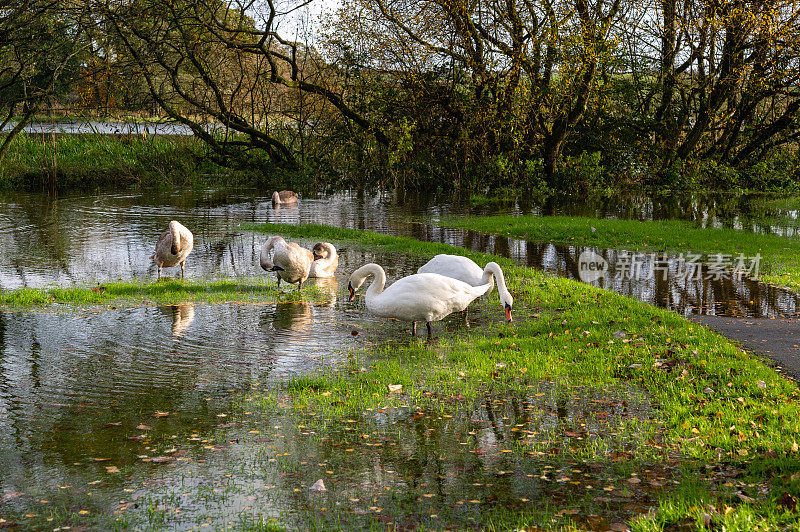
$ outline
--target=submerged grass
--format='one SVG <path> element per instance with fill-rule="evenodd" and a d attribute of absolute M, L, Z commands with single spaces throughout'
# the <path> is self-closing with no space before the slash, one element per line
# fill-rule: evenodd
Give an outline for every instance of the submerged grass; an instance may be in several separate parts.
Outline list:
<path fill-rule="evenodd" d="M 699 253 L 707 256 L 720 253 L 735 258 L 741 255 L 748 257 L 762 256 L 760 279 L 768 283 L 800 290 L 800 239 L 727 228 L 700 228 L 688 222 L 678 220 L 638 221 L 583 217 L 553 216 L 503 216 L 446 218 L 437 223 L 443 226 L 466 229 L 484 233 L 508 236 L 533 241 L 547 241 L 559 244 L 625 249 L 633 251 L 670 251 L 680 253 Z"/>
<path fill-rule="evenodd" d="M 185 280 L 169 279 L 150 283 L 120 282 L 110 282 L 95 286 L 74 287 L 25 288 L 0 291 L 0 305 L 10 308 L 21 308 L 44 307 L 55 304 L 80 305 L 133 305 L 146 303 L 174 304 L 192 301 L 215 303 L 227 302 L 260 303 L 307 300 L 324 301 L 330 299 L 330 294 L 316 286 L 308 284 L 299 291 L 294 288 L 285 290 L 277 288 L 274 279 L 261 276 L 232 279 Z"/>
<path fill-rule="evenodd" d="M 521 267 L 503 258 L 443 245 L 366 232 L 315 225 L 297 226 L 266 224 L 254 228 L 295 237 L 325 238 L 430 256 L 442 252 L 466 255 L 481 263 L 492 259 L 503 266 L 515 303 L 517 320 L 510 327 L 502 322 L 502 312 L 493 296 L 484 304 L 497 310 L 497 323 L 453 335 L 443 335 L 431 345 L 414 338 L 353 354 L 347 367 L 293 380 L 278 392 L 267 393 L 269 404 L 284 404 L 298 414 L 344 420 L 366 415 L 366 410 L 425 409 L 451 414 L 469 401 L 494 393 L 518 393 L 551 382 L 566 386 L 615 387 L 633 385 L 650 395 L 656 408 L 654 425 L 635 423 L 626 430 L 646 437 L 638 438 L 634 464 L 662 459 L 674 452 L 685 465 L 677 489 L 663 492 L 658 512 L 642 516 L 632 523 L 635 530 L 658 530 L 687 520 L 735 531 L 798 525 L 793 503 L 800 494 L 800 409 L 797 385 L 718 334 L 670 312 L 607 291 Z M 491 527 L 519 526 L 520 512 L 506 509 Z M 611 458 L 601 446 L 582 459 L 610 462 Z M 389 385 L 402 384 L 402 393 L 390 393 Z M 528 525 L 542 526 L 542 521 L 522 519 Z M 697 235 L 680 240 L 688 245 Z"/>

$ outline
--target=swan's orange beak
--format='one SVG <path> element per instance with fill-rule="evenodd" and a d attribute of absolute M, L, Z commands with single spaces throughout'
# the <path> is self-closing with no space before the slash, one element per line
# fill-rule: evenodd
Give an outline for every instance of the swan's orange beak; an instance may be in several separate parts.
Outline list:
<path fill-rule="evenodd" d="M 352 301 L 354 299 L 355 295 L 355 291 L 350 283 L 348 283 L 348 287 L 349 293 L 348 301 Z"/>
<path fill-rule="evenodd" d="M 505 311 L 507 322 L 512 322 L 513 320 L 511 312 L 512 312 L 512 309 L 510 305 L 506 304 L 505 307 Z"/>

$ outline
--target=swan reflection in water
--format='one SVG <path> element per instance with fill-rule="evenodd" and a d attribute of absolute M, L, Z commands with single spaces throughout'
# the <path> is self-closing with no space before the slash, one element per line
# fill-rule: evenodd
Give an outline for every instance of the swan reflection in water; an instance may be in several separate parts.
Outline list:
<path fill-rule="evenodd" d="M 170 305 L 158 307 L 162 314 L 171 317 L 172 321 L 171 333 L 173 338 L 181 338 L 193 321 L 195 316 L 195 303 L 184 303 L 177 305 Z"/>
<path fill-rule="evenodd" d="M 285 330 L 302 331 L 312 324 L 314 320 L 312 305 L 304 301 L 297 301 L 293 302 L 285 302 L 277 303 L 273 308 L 266 310 L 261 317 L 261 325 L 272 330 Z"/>
<path fill-rule="evenodd" d="M 334 307 L 337 301 L 338 281 L 336 277 L 329 277 L 327 278 L 318 278 L 314 279 L 314 284 L 319 291 L 323 293 L 325 297 L 324 301 L 319 302 L 316 306 L 323 307 Z"/>

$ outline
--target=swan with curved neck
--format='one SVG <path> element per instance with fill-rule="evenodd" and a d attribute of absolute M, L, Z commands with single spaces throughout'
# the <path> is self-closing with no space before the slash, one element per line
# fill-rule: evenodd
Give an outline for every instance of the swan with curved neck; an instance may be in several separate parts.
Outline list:
<path fill-rule="evenodd" d="M 466 257 L 455 255 L 440 254 L 418 269 L 418 273 L 435 273 L 460 280 L 473 286 L 481 286 L 488 283 L 493 286 L 494 278 L 497 279 L 498 294 L 508 322 L 514 321 L 511 314 L 513 306 L 513 298 L 508 291 L 502 270 L 496 262 L 490 262 L 482 269 L 473 261 Z"/>
<path fill-rule="evenodd" d="M 291 191 L 287 190 L 279 191 L 274 191 L 272 197 L 272 205 L 281 205 L 285 206 L 297 204 L 299 196 L 296 192 Z"/>
<path fill-rule="evenodd" d="M 291 284 L 298 283 L 298 290 L 309 276 L 311 265 L 313 261 L 313 253 L 293 242 L 286 242 L 281 236 L 272 236 L 262 248 L 260 255 L 260 265 L 266 271 L 276 271 L 279 287 L 281 279 Z"/>
<path fill-rule="evenodd" d="M 193 248 L 193 234 L 185 226 L 174 220 L 169 223 L 169 228 L 160 237 L 156 245 L 155 253 L 150 258 L 158 265 L 158 279 L 160 279 L 162 267 L 171 267 L 179 264 L 181 269 L 181 277 L 185 278 L 185 262 L 187 257 Z"/>
<path fill-rule="evenodd" d="M 491 289 L 490 283 L 474 287 L 460 280 L 433 273 L 419 273 L 402 278 L 385 288 L 386 272 L 378 264 L 370 263 L 359 268 L 351 274 L 348 285 L 349 298 L 352 302 L 356 292 L 369 276 L 374 278 L 366 292 L 366 306 L 371 313 L 381 317 L 394 318 L 412 323 L 412 335 L 416 334 L 416 323 L 423 320 L 426 324 L 429 337 L 431 333 L 431 323 L 442 319 L 452 313 L 464 310 L 470 303 Z"/>
<path fill-rule="evenodd" d="M 324 278 L 333 277 L 338 265 L 338 255 L 334 246 L 327 242 L 318 242 L 313 246 L 312 251 L 314 260 L 311 266 L 309 277 L 314 278 Z"/>

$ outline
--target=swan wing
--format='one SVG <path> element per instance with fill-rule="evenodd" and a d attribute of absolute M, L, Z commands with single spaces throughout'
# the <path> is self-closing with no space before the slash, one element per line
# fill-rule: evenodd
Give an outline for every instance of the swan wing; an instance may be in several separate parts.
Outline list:
<path fill-rule="evenodd" d="M 273 254 L 272 261 L 274 265 L 281 268 L 280 276 L 285 281 L 294 283 L 307 278 L 310 270 L 313 259 L 313 254 L 308 250 L 294 243 L 287 243 L 283 241 L 277 241 L 273 248 Z"/>
<path fill-rule="evenodd" d="M 490 286 L 473 287 L 459 280 L 433 273 L 421 273 L 402 278 L 391 285 L 378 295 L 367 299 L 367 308 L 378 316 L 393 317 L 407 321 L 438 321 L 455 311 L 463 310 L 475 299 L 487 291 Z"/>
<path fill-rule="evenodd" d="M 433 273 L 457 279 L 473 286 L 477 286 L 482 284 L 483 270 L 480 266 L 470 259 L 466 257 L 455 255 L 439 254 L 418 269 L 418 273 Z"/>

